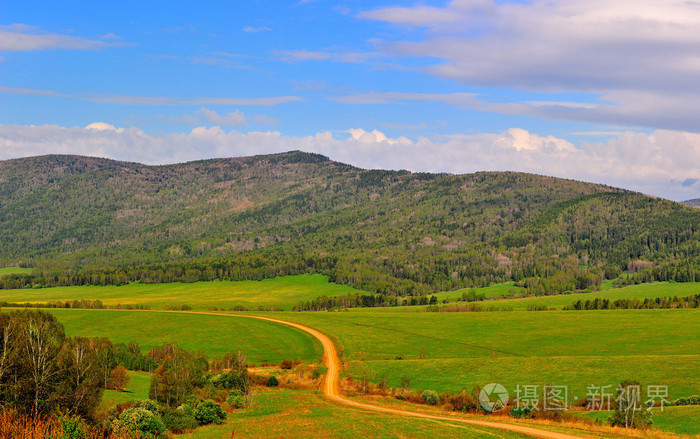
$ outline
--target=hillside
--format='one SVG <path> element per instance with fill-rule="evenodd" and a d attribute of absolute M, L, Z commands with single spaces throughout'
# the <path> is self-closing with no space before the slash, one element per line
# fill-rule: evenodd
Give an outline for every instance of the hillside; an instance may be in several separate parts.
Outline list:
<path fill-rule="evenodd" d="M 253 279 L 320 271 L 336 282 L 379 293 L 413 294 L 515 280 L 537 294 L 587 288 L 630 267 L 640 271 L 645 279 L 695 280 L 694 262 L 700 252 L 699 232 L 700 212 L 682 205 L 600 185 L 513 172 L 488 172 L 464 175 L 433 174 L 358 169 L 315 154 L 293 152 L 255 157 L 207 160 L 167 166 L 151 166 L 76 156 L 46 156 L 0 162 L 0 264 L 37 266 L 36 276 L 5 277 L 4 288 L 40 283 L 46 285 L 210 280 L 216 278 Z"/>

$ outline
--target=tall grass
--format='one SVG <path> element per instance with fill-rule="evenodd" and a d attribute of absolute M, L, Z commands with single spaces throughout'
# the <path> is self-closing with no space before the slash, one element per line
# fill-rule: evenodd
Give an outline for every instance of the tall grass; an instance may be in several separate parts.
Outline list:
<path fill-rule="evenodd" d="M 45 438 L 50 439 L 61 439 L 63 432 L 60 422 L 55 418 L 36 418 L 25 415 L 13 410 L 0 408 L 0 439 L 41 439 Z"/>

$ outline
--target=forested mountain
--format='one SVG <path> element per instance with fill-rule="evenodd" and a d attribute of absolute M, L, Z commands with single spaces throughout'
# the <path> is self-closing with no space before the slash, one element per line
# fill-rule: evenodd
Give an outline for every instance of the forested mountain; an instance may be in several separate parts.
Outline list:
<path fill-rule="evenodd" d="M 700 207 L 700 198 L 696 198 L 696 199 L 687 200 L 682 202 L 682 204 L 683 204 L 694 207 Z"/>
<path fill-rule="evenodd" d="M 463 175 L 434 174 L 360 169 L 314 154 L 293 152 L 255 157 L 207 160 L 167 166 L 151 166 L 84 157 L 52 155 L 0 162 L 0 264 L 38 267 L 33 276 L 4 278 L 2 287 L 67 284 L 212 280 L 216 278 L 252 279 L 307 272 L 323 272 L 332 280 L 375 292 L 404 295 L 515 280 L 537 294 L 587 288 L 630 268 L 642 279 L 700 280 L 697 261 L 700 254 L 700 211 L 680 204 L 606 186 L 515 172 L 486 172 Z"/>

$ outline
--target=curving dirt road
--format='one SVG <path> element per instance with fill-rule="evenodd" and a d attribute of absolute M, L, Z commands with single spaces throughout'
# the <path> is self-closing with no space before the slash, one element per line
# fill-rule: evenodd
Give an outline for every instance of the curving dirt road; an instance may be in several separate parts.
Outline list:
<path fill-rule="evenodd" d="M 269 321 L 293 327 L 308 333 L 320 341 L 324 349 L 324 362 L 328 369 L 325 376 L 323 392 L 332 400 L 345 405 L 367 410 L 405 416 L 467 424 L 510 431 L 539 438 L 554 439 L 585 439 L 581 436 L 544 430 L 533 427 L 489 421 L 442 416 L 372 405 L 351 400 L 344 397 L 340 394 L 339 381 L 339 360 L 335 346 L 329 337 L 317 330 L 307 326 L 292 322 L 260 316 L 209 313 L 203 312 L 194 312 L 198 314 L 224 315 Z"/>

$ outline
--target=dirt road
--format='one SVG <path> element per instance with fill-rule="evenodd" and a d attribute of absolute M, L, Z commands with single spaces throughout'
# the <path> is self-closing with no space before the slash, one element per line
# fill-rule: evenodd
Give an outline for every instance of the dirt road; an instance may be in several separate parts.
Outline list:
<path fill-rule="evenodd" d="M 324 350 L 324 362 L 328 369 L 324 381 L 323 392 L 333 401 L 346 405 L 372 411 L 412 417 L 444 421 L 465 424 L 511 431 L 539 438 L 554 439 L 585 439 L 581 436 L 544 430 L 533 427 L 489 421 L 442 416 L 378 406 L 351 400 L 344 397 L 340 394 L 339 381 L 339 360 L 335 346 L 329 337 L 317 330 L 297 323 L 260 316 L 242 315 L 230 315 L 236 317 L 251 318 L 273 322 L 293 327 L 308 333 L 320 341 Z M 201 314 L 217 315 L 221 316 L 226 314 L 207 313 L 203 312 Z"/>

